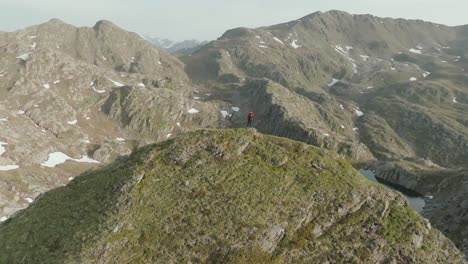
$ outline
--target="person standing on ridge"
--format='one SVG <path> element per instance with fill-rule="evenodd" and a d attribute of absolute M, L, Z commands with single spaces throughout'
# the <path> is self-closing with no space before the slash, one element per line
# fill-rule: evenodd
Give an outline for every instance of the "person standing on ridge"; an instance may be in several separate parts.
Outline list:
<path fill-rule="evenodd" d="M 255 114 L 253 112 L 249 112 L 247 116 L 247 127 L 250 128 L 252 127 L 252 122 L 255 117 Z"/>

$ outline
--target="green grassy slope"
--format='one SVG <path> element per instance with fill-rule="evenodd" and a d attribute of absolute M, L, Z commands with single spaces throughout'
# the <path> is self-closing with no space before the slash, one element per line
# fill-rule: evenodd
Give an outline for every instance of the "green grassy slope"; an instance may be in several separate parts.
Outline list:
<path fill-rule="evenodd" d="M 369 182 L 356 172 L 347 162 L 330 152 L 301 143 L 242 130 L 201 130 L 157 145 L 149 146 L 105 168 L 82 175 L 65 187 L 53 190 L 0 226 L 0 263 L 179 263 L 183 262 L 204 263 L 298 263 L 325 262 L 379 263 L 405 260 L 420 263 L 457 263 L 462 258 L 453 244 L 410 209 L 402 196 Z"/>

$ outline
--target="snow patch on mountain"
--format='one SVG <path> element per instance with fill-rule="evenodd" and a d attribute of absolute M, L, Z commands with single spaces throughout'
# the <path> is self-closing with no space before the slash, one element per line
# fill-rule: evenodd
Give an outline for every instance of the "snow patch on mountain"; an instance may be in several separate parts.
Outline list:
<path fill-rule="evenodd" d="M 333 87 L 336 83 L 340 82 L 340 80 L 333 78 L 331 82 L 326 85 L 329 87 Z"/>
<path fill-rule="evenodd" d="M 122 87 L 125 85 L 121 83 L 113 80 L 111 79 L 107 79 L 110 81 L 114 84 L 114 86 L 118 87 Z"/>
<path fill-rule="evenodd" d="M 99 164 L 100 162 L 90 158 L 89 157 L 85 155 L 83 156 L 79 159 L 74 159 L 65 154 L 61 152 L 53 152 L 55 153 L 50 153 L 48 156 L 48 160 L 40 164 L 42 165 L 40 166 L 53 168 L 59 165 L 64 163 L 67 161 L 73 161 L 81 163 L 88 163 Z"/>
<path fill-rule="evenodd" d="M 6 151 L 5 147 L 3 146 L 8 145 L 8 143 L 2 142 L 0 140 L 0 156 L 4 154 Z"/>
<path fill-rule="evenodd" d="M 18 169 L 20 167 L 17 165 L 3 165 L 1 166 L 0 167 L 0 171 L 9 171 Z"/>
<path fill-rule="evenodd" d="M 200 111 L 194 108 L 190 108 L 192 109 L 188 110 L 188 113 L 192 114 L 196 114 L 200 112 Z"/>
<path fill-rule="evenodd" d="M 107 91 L 103 90 L 96 89 L 94 86 L 92 87 L 94 91 L 100 94 L 104 93 Z"/>
<path fill-rule="evenodd" d="M 272 38 L 277 42 L 283 45 L 284 45 L 284 42 L 280 39 L 276 37 Z"/>
<path fill-rule="evenodd" d="M 364 113 L 358 109 L 355 109 L 356 114 L 359 118 L 360 117 L 364 116 Z"/>
<path fill-rule="evenodd" d="M 30 52 L 28 53 L 26 53 L 21 55 L 16 58 L 18 59 L 22 59 L 20 60 L 26 61 L 28 60 L 31 54 Z"/>
<path fill-rule="evenodd" d="M 224 110 L 223 110 L 221 111 L 220 111 L 223 117 L 225 118 L 229 116 L 229 112 Z"/>
<path fill-rule="evenodd" d="M 293 48 L 297 49 L 301 47 L 303 47 L 297 43 L 298 40 L 297 39 L 293 39 L 293 40 L 290 44 Z"/>
<path fill-rule="evenodd" d="M 349 51 L 353 49 L 353 47 L 349 46 L 345 46 L 345 48 L 344 48 L 340 45 L 334 45 L 336 46 L 332 46 L 335 50 L 336 51 L 342 55 L 352 64 L 354 71 L 354 73 L 357 73 L 357 66 L 354 59 L 350 57 Z"/>

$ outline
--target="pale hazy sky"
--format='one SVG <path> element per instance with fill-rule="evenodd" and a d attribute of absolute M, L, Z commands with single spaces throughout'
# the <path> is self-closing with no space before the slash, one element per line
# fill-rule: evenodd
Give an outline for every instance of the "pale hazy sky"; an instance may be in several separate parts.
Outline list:
<path fill-rule="evenodd" d="M 370 14 L 389 17 L 416 18 L 451 25 L 468 24 L 468 0 L 462 0 L 325 0 L 236 0 L 230 1 L 212 0 L 70 0 L 0 0 L 0 31 L 12 31 L 27 26 L 44 22 L 52 18 L 58 18 L 68 23 L 78 26 L 92 26 L 97 21 L 103 19 L 112 21 L 125 29 L 144 34 L 150 34 L 175 40 L 191 39 L 208 40 L 215 39 L 228 29 L 242 26 L 251 27 L 258 27 L 281 23 L 296 19 L 317 11 L 341 10 L 356 14 Z"/>

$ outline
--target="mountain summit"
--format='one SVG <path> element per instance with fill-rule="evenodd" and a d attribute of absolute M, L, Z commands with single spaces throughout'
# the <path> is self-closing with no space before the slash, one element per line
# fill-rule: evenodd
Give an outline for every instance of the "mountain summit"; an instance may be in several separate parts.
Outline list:
<path fill-rule="evenodd" d="M 47 193 L 29 207 L 0 226 L 0 262 L 9 263 L 24 262 L 71 263 L 76 262 L 97 263 L 162 262 L 230 263 L 341 262 L 384 263 L 401 261 L 412 263 L 455 263 L 463 258 L 453 244 L 410 208 L 402 196 L 366 180 L 345 161 L 330 152 L 301 143 L 242 130 L 202 130 L 157 145 L 149 146 L 100 170 L 86 173 L 66 186 Z"/>

